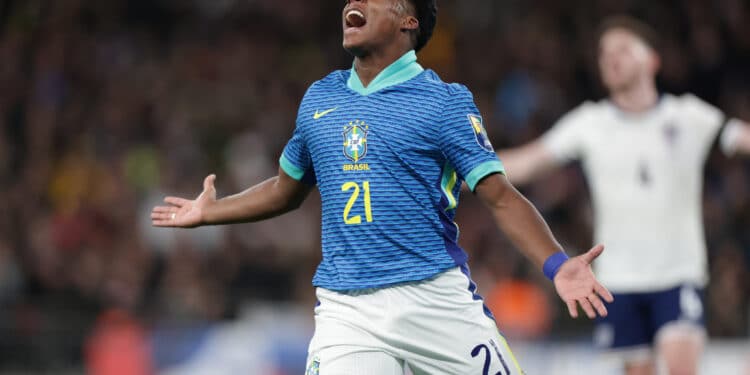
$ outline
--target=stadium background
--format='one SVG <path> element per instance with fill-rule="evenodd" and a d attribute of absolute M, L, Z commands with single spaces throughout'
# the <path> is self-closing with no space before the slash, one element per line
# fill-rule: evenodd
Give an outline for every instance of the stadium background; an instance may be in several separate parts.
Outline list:
<path fill-rule="evenodd" d="M 219 194 L 232 193 L 275 174 L 278 155 L 293 130 L 297 104 L 309 84 L 334 69 L 349 68 L 352 60 L 340 47 L 340 1 L 277 0 L 0 0 L 0 374 L 154 374 L 300 374 L 312 325 L 313 290 L 309 282 L 319 257 L 319 201 L 315 193 L 298 212 L 263 223 L 188 230 L 154 229 L 149 226 L 149 208 L 167 193 L 194 197 L 207 173 L 217 172 Z M 627 11 L 655 25 L 664 41 L 660 89 L 676 93 L 691 91 L 733 115 L 750 121 L 750 4 L 741 0 L 649 1 L 645 0 L 553 1 L 443 0 L 436 37 L 419 58 L 449 81 L 459 81 L 472 88 L 496 148 L 516 145 L 540 135 L 557 117 L 583 100 L 603 97 L 595 69 L 595 28 L 604 15 Z M 591 323 L 568 319 L 547 282 L 497 232 L 488 213 L 474 197 L 465 195 L 459 213 L 463 245 L 471 255 L 473 274 L 530 373 L 616 373 L 590 349 Z M 747 357 L 750 242 L 750 163 L 713 154 L 707 165 L 704 205 L 712 277 L 705 300 L 711 342 L 705 373 L 736 374 Z M 558 237 L 572 253 L 588 248 L 591 240 L 591 212 L 581 171 L 573 165 L 523 190 L 544 214 Z"/>

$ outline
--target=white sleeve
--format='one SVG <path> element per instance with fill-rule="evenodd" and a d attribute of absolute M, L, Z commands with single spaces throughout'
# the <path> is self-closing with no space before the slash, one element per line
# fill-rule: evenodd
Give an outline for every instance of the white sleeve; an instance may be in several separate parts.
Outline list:
<path fill-rule="evenodd" d="M 574 160 L 581 159 L 584 155 L 584 140 L 588 133 L 589 125 L 588 114 L 592 104 L 587 102 L 579 106 L 565 115 L 548 131 L 543 135 L 541 140 L 544 145 L 554 156 L 559 162 L 568 162 Z"/>
<path fill-rule="evenodd" d="M 725 122 L 725 116 L 722 111 L 710 104 L 691 94 L 682 95 L 682 107 L 681 111 L 686 120 L 686 123 L 690 125 L 689 133 L 695 135 L 695 147 L 702 150 L 707 154 L 711 146 L 717 138 L 718 134 Z"/>
<path fill-rule="evenodd" d="M 739 119 L 731 119 L 726 124 L 720 136 L 720 146 L 724 154 L 729 157 L 734 156 L 737 151 L 739 141 L 742 135 L 744 125 Z"/>

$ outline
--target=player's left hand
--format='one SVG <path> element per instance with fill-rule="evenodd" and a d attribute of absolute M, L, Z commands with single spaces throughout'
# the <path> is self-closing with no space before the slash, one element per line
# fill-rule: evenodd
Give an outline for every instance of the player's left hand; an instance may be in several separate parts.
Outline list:
<path fill-rule="evenodd" d="M 554 284 L 559 295 L 567 305 L 571 317 L 578 318 L 578 310 L 576 305 L 580 305 L 588 317 L 592 319 L 596 318 L 597 314 L 603 317 L 607 315 L 607 309 L 602 301 L 602 297 L 606 301 L 611 303 L 614 299 L 611 293 L 597 281 L 591 269 L 591 264 L 604 250 L 604 245 L 597 245 L 586 253 L 569 259 L 561 266 L 554 278 Z"/>

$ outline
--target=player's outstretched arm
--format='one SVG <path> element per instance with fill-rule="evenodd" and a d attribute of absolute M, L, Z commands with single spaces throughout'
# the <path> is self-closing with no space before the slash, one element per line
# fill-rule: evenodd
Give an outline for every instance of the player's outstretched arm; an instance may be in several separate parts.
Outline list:
<path fill-rule="evenodd" d="M 279 168 L 279 175 L 258 184 L 240 193 L 216 200 L 215 175 L 210 175 L 204 180 L 203 191 L 193 200 L 175 197 L 168 197 L 164 200 L 168 205 L 154 207 L 151 214 L 152 224 L 159 227 L 179 227 L 190 228 L 199 226 L 257 221 L 277 216 L 297 208 L 304 200 L 313 188 L 288 176 L 283 170 Z"/>
<path fill-rule="evenodd" d="M 477 184 L 474 192 L 487 204 L 500 228 L 522 252 L 540 268 L 548 266 L 546 261 L 563 250 L 555 239 L 546 223 L 531 203 L 516 190 L 503 174 L 494 174 L 485 178 Z M 601 298 L 611 303 L 613 298 L 609 291 L 600 284 L 593 274 L 590 265 L 603 251 L 603 246 L 599 245 L 582 255 L 568 259 L 558 268 L 552 277 L 558 294 L 568 307 L 571 316 L 575 318 L 579 315 L 576 305 L 580 305 L 589 318 L 607 315 L 607 310 Z"/>
<path fill-rule="evenodd" d="M 515 185 L 524 185 L 552 170 L 559 164 L 554 156 L 539 139 L 530 143 L 514 148 L 501 150 L 497 151 L 498 157 L 502 160 L 511 182 Z"/>

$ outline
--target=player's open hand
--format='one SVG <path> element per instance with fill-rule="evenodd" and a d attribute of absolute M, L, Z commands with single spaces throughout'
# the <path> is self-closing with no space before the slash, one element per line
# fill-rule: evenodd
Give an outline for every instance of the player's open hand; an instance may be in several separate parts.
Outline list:
<path fill-rule="evenodd" d="M 574 318 L 578 318 L 578 312 L 577 305 L 580 305 L 588 317 L 592 319 L 598 315 L 603 317 L 607 315 L 607 310 L 601 299 L 611 303 L 614 299 L 611 293 L 597 281 L 591 269 L 591 263 L 603 252 L 604 248 L 602 245 L 597 245 L 586 253 L 569 259 L 562 265 L 554 278 L 554 284 L 559 295 L 567 305 L 570 315 Z"/>
<path fill-rule="evenodd" d="M 203 222 L 203 217 L 206 207 L 216 201 L 216 191 L 214 184 L 216 176 L 212 174 L 205 178 L 202 192 L 194 201 L 176 197 L 168 197 L 164 199 L 168 206 L 157 206 L 153 208 L 151 215 L 152 225 L 159 227 L 179 227 L 190 228 L 200 226 Z"/>

